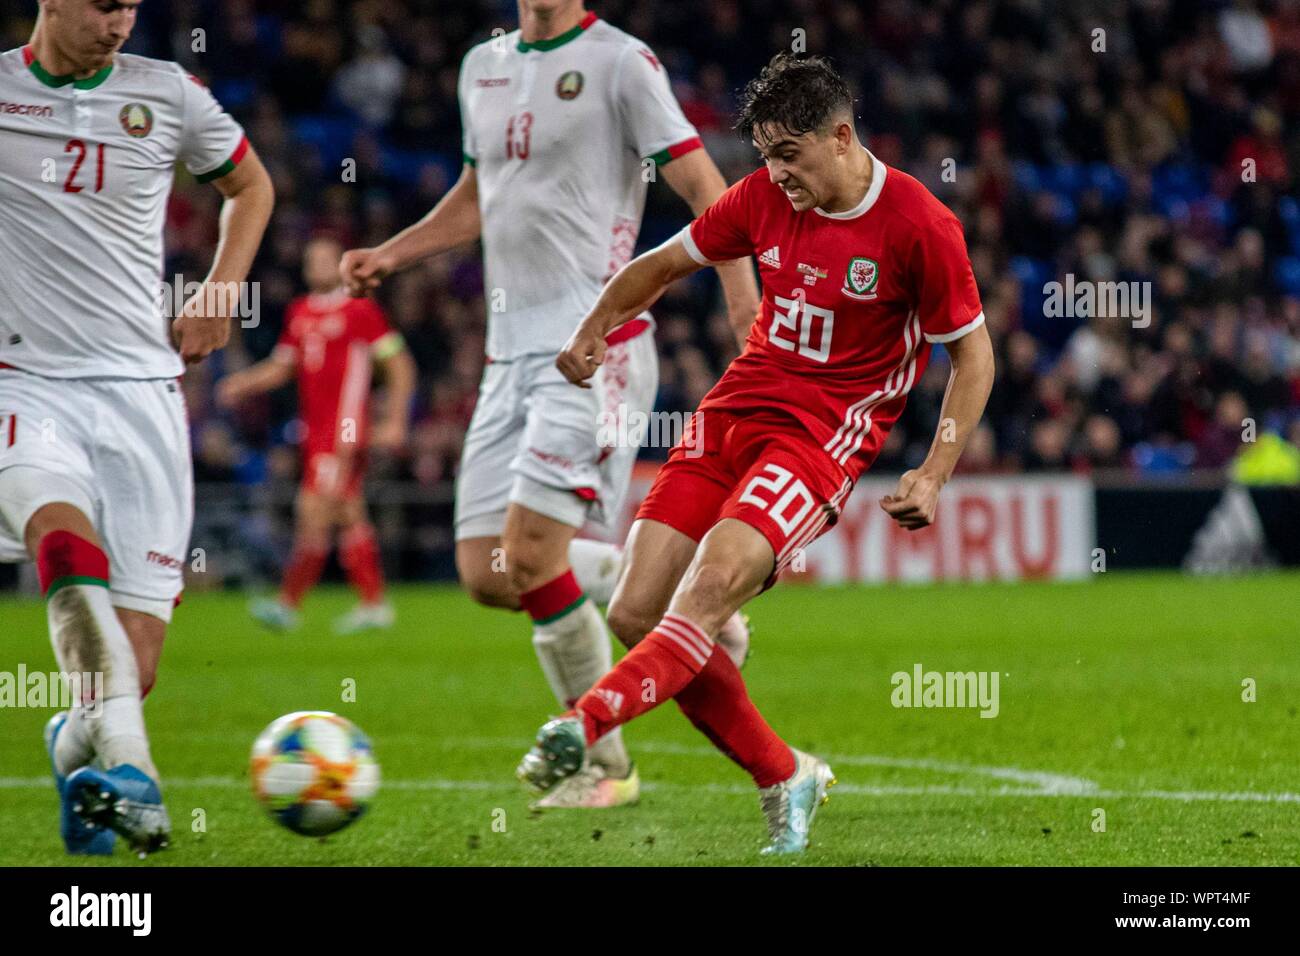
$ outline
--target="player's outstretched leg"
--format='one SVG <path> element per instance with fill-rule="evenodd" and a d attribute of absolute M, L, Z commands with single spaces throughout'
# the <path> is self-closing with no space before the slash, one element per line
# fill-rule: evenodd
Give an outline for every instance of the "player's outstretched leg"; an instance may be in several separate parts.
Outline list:
<path fill-rule="evenodd" d="M 89 757 L 84 748 L 74 757 L 68 746 L 59 747 L 63 727 L 52 727 L 47 739 L 57 775 L 67 775 L 62 787 L 65 820 L 69 812 L 90 825 L 87 830 L 108 827 L 123 835 L 141 853 L 165 847 L 169 836 L 169 824 L 157 782 L 158 774 L 149 751 L 141 705 L 141 684 L 136 651 L 109 597 L 109 562 L 82 510 L 67 504 L 49 504 L 38 510 L 27 524 L 26 539 L 36 558 L 55 655 L 64 674 L 90 676 L 95 714 L 82 715 L 92 751 L 103 769 L 87 766 L 72 770 L 67 762 Z M 69 852 L 81 852 L 82 841 L 72 841 Z M 84 841 L 100 847 L 97 836 Z"/>
<path fill-rule="evenodd" d="M 632 648 L 651 632 L 663 616 L 682 577 L 698 549 L 697 540 L 656 519 L 637 519 L 629 532 L 616 587 L 613 591 L 606 616 L 610 628 L 625 647 Z M 743 667 L 750 653 L 751 626 L 747 615 L 737 610 L 724 624 L 714 639 L 738 667 Z M 575 561 L 575 573 L 581 583 L 583 578 Z M 573 546 L 593 543 L 574 541 Z"/>
<path fill-rule="evenodd" d="M 806 847 L 813 817 L 833 780 L 829 767 L 816 758 L 796 752 L 777 737 L 748 698 L 733 660 L 717 652 L 713 636 L 740 605 L 759 592 L 773 565 L 773 549 L 759 532 L 739 521 L 725 518 L 705 537 L 661 623 L 577 703 L 574 713 L 546 724 L 517 771 L 521 779 L 533 786 L 548 786 L 574 772 L 575 761 L 581 765 L 582 749 L 612 729 L 672 697 L 677 697 L 702 678 L 706 685 L 687 697 L 682 709 L 720 748 L 749 771 L 760 788 L 760 804 L 767 819 L 771 841 L 765 853 L 799 852 Z"/>

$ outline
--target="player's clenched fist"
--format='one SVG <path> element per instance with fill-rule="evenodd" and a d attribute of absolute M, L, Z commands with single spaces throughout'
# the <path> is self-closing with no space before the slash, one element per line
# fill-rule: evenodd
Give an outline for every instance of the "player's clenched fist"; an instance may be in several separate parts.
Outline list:
<path fill-rule="evenodd" d="M 902 475 L 894 495 L 882 497 L 880 501 L 881 508 L 903 527 L 909 530 L 915 530 L 928 526 L 933 522 L 939 494 L 942 484 L 938 478 L 919 470 L 911 470 Z"/>
<path fill-rule="evenodd" d="M 231 328 L 231 317 L 238 299 L 238 292 L 230 288 L 230 284 L 207 282 L 185 304 L 180 315 L 172 322 L 172 341 L 185 364 L 196 363 L 227 344 Z"/>
<path fill-rule="evenodd" d="M 375 248 L 365 248 L 346 251 L 340 261 L 340 275 L 350 295 L 357 297 L 363 297 L 378 287 L 386 277 L 394 271 L 394 264 L 388 255 Z"/>
<path fill-rule="evenodd" d="M 587 380 L 593 376 L 603 361 L 606 349 L 606 343 L 603 335 L 591 329 L 584 322 L 573 334 L 557 357 L 556 366 L 570 382 L 584 388 L 591 388 Z"/>

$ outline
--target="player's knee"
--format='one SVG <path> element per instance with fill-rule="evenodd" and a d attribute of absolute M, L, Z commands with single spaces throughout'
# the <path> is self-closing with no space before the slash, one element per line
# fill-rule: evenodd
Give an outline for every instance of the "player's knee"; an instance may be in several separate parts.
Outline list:
<path fill-rule="evenodd" d="M 474 583 L 462 579 L 462 585 L 470 599 L 483 606 L 513 610 L 518 608 L 518 600 L 513 590 L 509 588 L 495 588 Z"/>
<path fill-rule="evenodd" d="M 538 548 L 526 544 L 506 545 L 506 560 L 507 572 L 512 589 L 517 593 L 525 593 L 545 583 L 545 563 Z"/>
<path fill-rule="evenodd" d="M 606 620 L 610 629 L 624 646 L 631 648 L 646 636 L 659 623 L 659 618 L 636 606 L 633 602 L 617 598 L 607 607 Z"/>
<path fill-rule="evenodd" d="M 558 548 L 556 541 L 541 534 L 521 533 L 506 536 L 503 541 L 505 563 L 511 586 L 515 593 L 522 594 L 535 589 L 555 578 L 568 566 L 567 543 L 561 543 Z"/>
<path fill-rule="evenodd" d="M 458 555 L 457 566 L 458 574 L 462 588 L 474 602 L 487 607 L 514 609 L 518 607 L 517 593 L 512 588 L 509 577 L 503 570 L 495 570 L 490 566 L 472 567 Z"/>

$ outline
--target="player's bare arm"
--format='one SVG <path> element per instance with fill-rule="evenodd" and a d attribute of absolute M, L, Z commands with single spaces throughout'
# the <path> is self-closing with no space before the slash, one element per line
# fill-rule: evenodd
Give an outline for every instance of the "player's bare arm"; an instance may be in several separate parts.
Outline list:
<path fill-rule="evenodd" d="M 726 183 L 710 156 L 702 149 L 696 149 L 677 158 L 662 167 L 662 172 L 667 183 L 690 207 L 695 217 L 700 215 L 726 190 Z M 723 290 L 729 322 L 742 348 L 761 303 L 751 257 L 745 258 L 715 265 Z"/>
<path fill-rule="evenodd" d="M 202 288 L 186 302 L 181 314 L 172 324 L 173 340 L 186 364 L 198 362 L 228 342 L 234 308 L 240 300 L 238 288 L 248 275 L 274 206 L 274 190 L 270 175 L 251 146 L 242 162 L 231 172 L 212 183 L 225 198 L 220 218 L 220 235 L 214 262 Z"/>
<path fill-rule="evenodd" d="M 474 167 L 466 163 L 456 183 L 424 218 L 376 247 L 348 250 L 340 261 L 340 274 L 350 294 L 357 297 L 364 296 L 378 287 L 387 276 L 401 271 L 426 258 L 476 240 L 481 232 L 477 175 Z"/>
<path fill-rule="evenodd" d="M 881 507 L 904 528 L 914 530 L 932 524 L 940 491 L 950 478 L 970 435 L 982 416 L 994 379 L 994 352 L 986 326 L 982 325 L 960 338 L 945 344 L 952 366 L 942 406 L 939 425 L 929 453 L 921 466 L 902 475 L 895 493 L 880 500 Z"/>
<path fill-rule="evenodd" d="M 285 386 L 294 379 L 294 363 L 274 355 L 240 371 L 227 376 L 216 384 L 216 401 L 221 408 L 232 408 L 253 396 Z"/>
<path fill-rule="evenodd" d="M 401 349 L 378 360 L 384 377 L 386 397 L 383 408 L 372 430 L 370 443 L 373 448 L 391 452 L 399 450 L 406 444 L 409 411 L 417 380 L 417 368 L 406 348 Z"/>
<path fill-rule="evenodd" d="M 592 310 L 575 331 L 557 357 L 556 365 L 569 381 L 584 388 L 590 387 L 586 380 L 593 376 L 603 360 L 606 347 L 605 337 L 611 329 L 648 309 L 672 283 L 702 267 L 688 255 L 679 237 L 675 237 L 660 246 L 635 258 L 620 270 L 606 285 Z"/>

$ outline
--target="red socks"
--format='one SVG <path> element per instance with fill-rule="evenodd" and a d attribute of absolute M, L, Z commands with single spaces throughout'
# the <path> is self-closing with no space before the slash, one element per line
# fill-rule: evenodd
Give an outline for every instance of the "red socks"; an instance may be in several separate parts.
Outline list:
<path fill-rule="evenodd" d="M 758 787 L 770 786 L 789 778 L 795 771 L 795 759 L 788 745 L 775 734 L 749 698 L 737 667 L 724 652 L 715 652 L 713 640 L 686 617 L 671 612 L 578 702 L 575 709 L 583 716 L 588 744 L 665 700 L 674 697 L 687 718 L 725 754 L 749 772 Z"/>
<path fill-rule="evenodd" d="M 706 666 L 695 679 L 676 696 L 676 703 L 692 724 L 709 738 L 719 750 L 747 771 L 759 788 L 769 787 L 789 778 L 795 771 L 795 759 L 789 747 L 771 728 L 748 696 L 741 674 L 732 660 L 724 651 L 711 656 Z"/>
<path fill-rule="evenodd" d="M 572 569 L 568 569 L 563 574 L 536 588 L 520 595 L 521 608 L 528 613 L 535 623 L 545 624 L 566 614 L 584 600 L 585 596 L 574 575 Z"/>
<path fill-rule="evenodd" d="M 655 629 L 631 649 L 624 658 L 577 702 L 576 708 L 583 716 L 589 744 L 602 737 L 611 730 L 677 695 L 701 672 L 714 652 L 713 640 L 685 617 L 669 612 Z"/>
<path fill-rule="evenodd" d="M 385 586 L 380 554 L 373 528 L 369 523 L 351 526 L 339 539 L 339 557 L 350 583 L 358 593 L 363 604 L 371 605 L 383 602 Z M 283 604 L 296 610 L 305 595 L 319 580 L 329 556 L 329 547 L 318 550 L 304 546 L 296 546 L 292 554 L 282 582 L 280 599 Z"/>
<path fill-rule="evenodd" d="M 362 603 L 371 605 L 380 603 L 384 596 L 384 580 L 380 555 L 372 526 L 367 523 L 351 526 L 342 536 L 340 542 L 340 561 L 354 589 L 359 593 Z"/>
<path fill-rule="evenodd" d="M 48 596 L 51 590 L 66 584 L 92 584 L 107 586 L 109 577 L 109 565 L 107 557 L 103 550 L 85 539 L 67 531 L 60 530 L 48 533 L 41 538 L 37 550 L 37 562 L 38 574 L 42 594 Z"/>
<path fill-rule="evenodd" d="M 314 550 L 303 547 L 295 547 L 282 582 L 280 598 L 281 602 L 291 608 L 298 608 L 304 595 L 317 583 L 329 555 L 329 549 Z"/>

